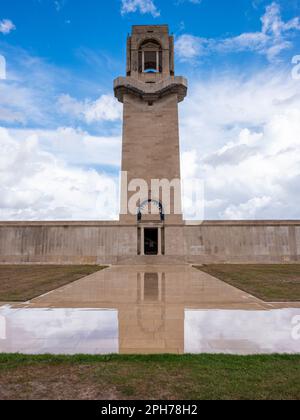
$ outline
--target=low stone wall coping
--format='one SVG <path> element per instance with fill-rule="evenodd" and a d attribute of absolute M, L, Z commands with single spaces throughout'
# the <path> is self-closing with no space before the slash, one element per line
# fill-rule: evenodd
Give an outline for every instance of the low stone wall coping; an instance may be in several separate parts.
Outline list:
<path fill-rule="evenodd" d="M 74 226 L 89 227 L 138 227 L 134 224 L 125 224 L 118 221 L 0 221 L 0 227 L 15 227 L 56 226 L 61 226 L 70 227 Z M 222 220 L 216 221 L 210 220 L 212 221 L 185 221 L 182 225 L 174 224 L 166 224 L 165 227 L 181 227 L 220 226 L 300 226 L 300 220 L 234 220 L 230 221 Z"/>
<path fill-rule="evenodd" d="M 65 227 L 63 226 L 69 227 L 73 226 L 88 227 L 128 227 L 128 225 L 121 224 L 117 221 L 100 222 L 96 221 L 9 221 L 5 222 L 0 222 L 0 227 L 34 227 L 53 226 L 57 227 L 60 226 Z"/>
<path fill-rule="evenodd" d="M 197 222 L 189 221 L 184 224 L 189 227 L 196 226 L 300 226 L 300 220 L 235 220 L 229 221 L 223 220 L 219 221 L 215 221 L 210 221 Z"/>

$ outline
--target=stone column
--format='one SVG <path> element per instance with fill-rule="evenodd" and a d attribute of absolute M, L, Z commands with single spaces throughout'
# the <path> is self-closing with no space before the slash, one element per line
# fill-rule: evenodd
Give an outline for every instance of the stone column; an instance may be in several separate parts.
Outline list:
<path fill-rule="evenodd" d="M 144 256 L 145 254 L 145 242 L 144 229 L 145 228 L 141 227 L 141 256 Z"/>
<path fill-rule="evenodd" d="M 142 71 L 144 74 L 145 70 L 145 53 L 143 50 L 142 55 Z"/>
<path fill-rule="evenodd" d="M 160 226 L 158 229 L 158 256 L 161 256 L 162 254 L 162 231 Z"/>

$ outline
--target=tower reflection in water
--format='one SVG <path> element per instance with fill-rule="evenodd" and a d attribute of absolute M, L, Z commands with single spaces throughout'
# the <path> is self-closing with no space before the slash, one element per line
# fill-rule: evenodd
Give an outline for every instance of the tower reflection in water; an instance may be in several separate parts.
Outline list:
<path fill-rule="evenodd" d="M 137 300 L 136 304 L 129 307 L 120 309 L 119 314 L 120 342 L 120 353 L 183 353 L 184 325 L 184 309 L 177 306 L 166 306 L 166 276 L 164 272 L 148 273 L 137 273 Z"/>

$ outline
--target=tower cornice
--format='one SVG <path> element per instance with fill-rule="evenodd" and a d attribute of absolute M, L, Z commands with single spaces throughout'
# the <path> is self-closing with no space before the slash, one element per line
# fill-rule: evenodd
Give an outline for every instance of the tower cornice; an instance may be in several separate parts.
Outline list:
<path fill-rule="evenodd" d="M 163 80 L 155 82 L 144 82 L 132 77 L 118 77 L 114 82 L 114 90 L 116 98 L 122 103 L 124 102 L 124 94 L 131 94 L 145 101 L 155 102 L 161 98 L 170 94 L 177 94 L 178 98 L 178 102 L 182 102 L 187 95 L 188 83 L 187 79 L 181 76 L 171 76 L 168 78 L 164 78 Z"/>

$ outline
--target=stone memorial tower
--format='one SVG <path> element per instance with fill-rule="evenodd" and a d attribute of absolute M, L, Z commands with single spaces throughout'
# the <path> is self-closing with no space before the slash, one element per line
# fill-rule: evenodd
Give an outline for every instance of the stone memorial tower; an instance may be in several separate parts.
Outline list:
<path fill-rule="evenodd" d="M 144 265 L 189 263 L 197 265 L 208 263 L 252 263 L 287 263 L 300 261 L 300 221 L 271 220 L 233 221 L 183 221 L 181 205 L 178 105 L 187 95 L 187 81 L 182 77 L 175 76 L 174 63 L 174 42 L 167 25 L 152 26 L 134 26 L 127 42 L 127 64 L 126 77 L 118 77 L 114 83 L 115 96 L 124 106 L 124 124 L 123 131 L 121 204 L 120 221 L 75 221 L 0 222 L 0 263 L 5 264 L 92 264 L 107 265 L 111 264 Z M 167 284 L 162 275 L 155 279 L 150 268 L 149 275 L 139 280 L 140 312 L 147 306 L 148 299 L 157 299 L 157 319 L 159 324 Z M 138 321 L 147 327 L 147 317 Z M 141 188 L 141 182 L 147 185 Z M 156 186 L 152 181 L 158 181 Z M 175 185 L 176 197 L 173 190 Z M 181 318 L 176 316 L 179 323 Z"/>
<path fill-rule="evenodd" d="M 134 26 L 131 35 L 127 40 L 127 62 L 126 77 L 119 77 L 114 82 L 115 97 L 124 105 L 122 160 L 121 210 L 120 222 L 126 224 L 137 224 L 139 237 L 141 255 L 146 254 L 160 255 L 163 251 L 163 225 L 179 225 L 183 223 L 181 202 L 180 173 L 179 123 L 178 118 L 178 103 L 184 100 L 187 93 L 187 83 L 186 78 L 175 76 L 174 61 L 174 38 L 169 33 L 168 25 L 156 26 Z M 147 188 L 136 205 L 133 199 L 138 190 L 139 180 L 147 182 Z M 130 199 L 134 204 L 130 208 Z"/>

